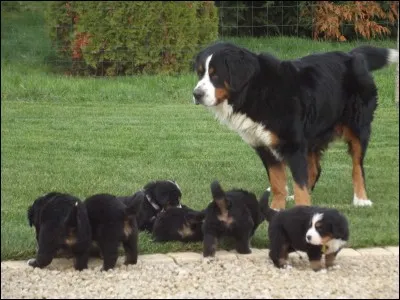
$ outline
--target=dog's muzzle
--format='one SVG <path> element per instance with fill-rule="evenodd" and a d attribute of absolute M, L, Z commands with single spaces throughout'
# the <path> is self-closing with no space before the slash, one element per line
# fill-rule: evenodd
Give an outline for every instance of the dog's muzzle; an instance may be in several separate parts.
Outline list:
<path fill-rule="evenodd" d="M 202 100 L 205 94 L 201 89 L 197 88 L 193 91 L 193 100 L 196 105 L 198 105 L 202 103 Z"/>

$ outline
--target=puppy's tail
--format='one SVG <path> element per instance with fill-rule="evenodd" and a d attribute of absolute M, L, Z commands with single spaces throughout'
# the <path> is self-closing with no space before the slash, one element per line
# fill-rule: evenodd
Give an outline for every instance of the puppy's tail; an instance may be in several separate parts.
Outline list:
<path fill-rule="evenodd" d="M 223 190 L 221 186 L 217 180 L 216 180 L 211 183 L 211 193 L 214 201 L 221 211 L 222 212 L 226 212 L 228 207 L 227 199 L 226 199 L 224 190 Z"/>
<path fill-rule="evenodd" d="M 349 52 L 352 54 L 361 54 L 365 60 L 368 71 L 374 71 L 380 69 L 393 63 L 399 63 L 399 54 L 398 50 L 394 49 L 377 47 L 365 45 L 355 48 Z"/>
<path fill-rule="evenodd" d="M 261 213 L 264 215 L 265 218 L 269 223 L 272 218 L 272 217 L 278 212 L 270 208 L 268 203 L 269 201 L 270 191 L 268 188 L 263 194 L 260 199 L 259 201 L 259 205 Z"/>

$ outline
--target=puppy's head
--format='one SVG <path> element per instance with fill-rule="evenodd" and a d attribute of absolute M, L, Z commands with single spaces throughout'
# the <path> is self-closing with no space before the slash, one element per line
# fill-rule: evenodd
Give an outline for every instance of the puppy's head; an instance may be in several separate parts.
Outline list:
<path fill-rule="evenodd" d="M 335 241 L 342 241 L 343 245 L 349 238 L 348 224 L 346 218 L 335 209 L 331 209 L 327 210 L 313 214 L 307 231 L 305 237 L 307 243 L 314 245 L 327 245 L 331 244 Z"/>
<path fill-rule="evenodd" d="M 145 192 L 151 200 L 155 202 L 164 209 L 168 209 L 170 207 L 180 207 L 180 200 L 182 196 L 181 190 L 179 186 L 175 181 L 171 180 L 161 180 L 159 181 L 151 182 L 147 184 L 144 188 Z"/>
<path fill-rule="evenodd" d="M 195 62 L 195 70 L 199 80 L 193 91 L 193 100 L 195 104 L 201 104 L 205 106 L 212 107 L 229 100 L 233 105 L 240 106 L 243 99 L 239 96 L 244 93 L 245 88 L 259 69 L 259 64 L 257 56 L 246 50 L 229 43 L 217 43 L 200 52 L 197 56 Z"/>

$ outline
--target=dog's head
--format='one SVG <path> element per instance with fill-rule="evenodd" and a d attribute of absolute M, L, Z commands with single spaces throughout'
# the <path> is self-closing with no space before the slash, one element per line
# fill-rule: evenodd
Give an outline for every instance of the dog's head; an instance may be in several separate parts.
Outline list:
<path fill-rule="evenodd" d="M 245 90 L 255 74 L 259 71 L 259 64 L 257 56 L 243 48 L 241 48 L 230 43 L 217 43 L 201 51 L 197 56 L 195 60 L 195 70 L 199 80 L 193 91 L 193 100 L 195 104 L 201 104 L 208 107 L 215 106 L 225 101 L 229 101 L 231 105 L 241 106 L 244 96 Z"/>
<path fill-rule="evenodd" d="M 330 246 L 335 249 L 329 249 L 329 252 L 333 252 L 345 244 L 349 238 L 349 234 L 348 225 L 347 219 L 335 209 L 329 209 L 322 212 L 318 212 L 313 214 L 310 221 L 308 229 L 305 236 L 306 242 L 313 245 Z"/>
<path fill-rule="evenodd" d="M 170 180 L 159 180 L 161 181 L 150 182 L 144 187 L 144 191 L 147 197 L 149 197 L 151 202 L 152 200 L 154 202 L 163 209 L 167 209 L 170 207 L 180 207 L 180 200 L 182 196 L 182 193 L 180 188 L 176 181 Z"/>

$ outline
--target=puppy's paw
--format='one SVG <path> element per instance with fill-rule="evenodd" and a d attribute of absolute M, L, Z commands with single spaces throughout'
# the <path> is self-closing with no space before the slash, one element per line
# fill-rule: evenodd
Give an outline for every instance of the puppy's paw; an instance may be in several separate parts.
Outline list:
<path fill-rule="evenodd" d="M 336 265 L 333 265 L 326 268 L 329 270 L 336 270 L 341 269 L 340 265 L 334 264 Z"/>
<path fill-rule="evenodd" d="M 204 264 L 210 264 L 216 261 L 216 257 L 214 256 L 206 256 L 208 257 L 203 257 L 202 262 Z"/>
<path fill-rule="evenodd" d="M 27 263 L 28 265 L 32 267 L 36 267 L 36 259 L 34 258 L 32 258 L 28 260 Z"/>

